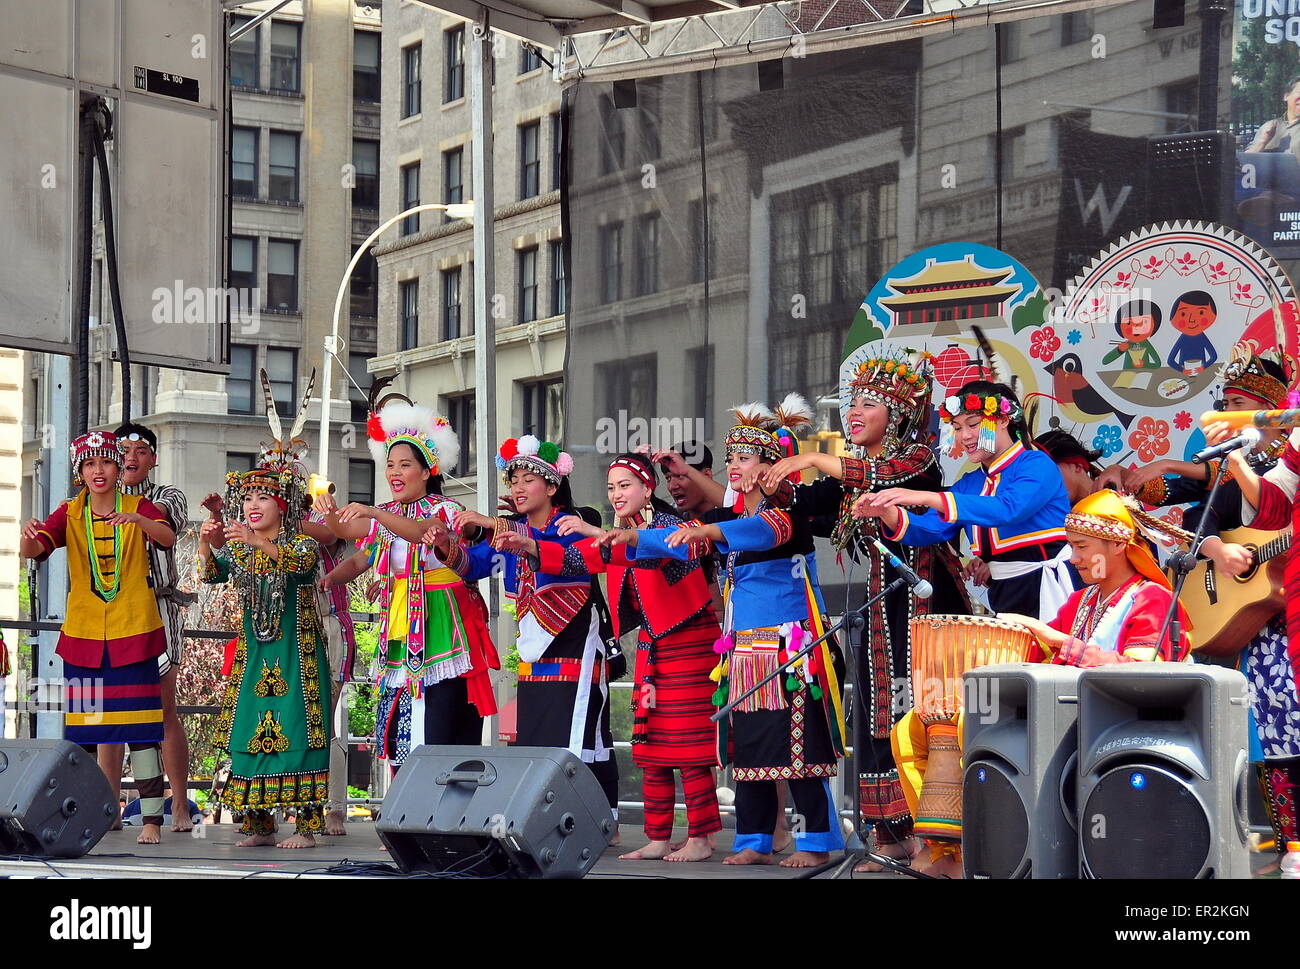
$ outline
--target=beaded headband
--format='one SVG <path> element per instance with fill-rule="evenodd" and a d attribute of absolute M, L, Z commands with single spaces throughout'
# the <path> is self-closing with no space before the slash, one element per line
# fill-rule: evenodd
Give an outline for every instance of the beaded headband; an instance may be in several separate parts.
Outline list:
<path fill-rule="evenodd" d="M 550 483 L 558 486 L 561 480 L 572 472 L 574 466 L 572 458 L 567 452 L 561 451 L 558 445 L 549 441 L 542 441 L 532 434 L 508 439 L 500 446 L 495 462 L 507 485 L 512 472 L 521 468 L 537 473 Z"/>
<path fill-rule="evenodd" d="M 1135 529 L 1112 518 L 1084 513 L 1072 513 L 1067 514 L 1064 524 L 1065 530 L 1101 540 L 1120 542 L 1126 544 L 1131 543 L 1136 534 Z"/>
<path fill-rule="evenodd" d="M 655 480 L 651 472 L 643 464 L 624 458 L 617 458 L 609 465 L 610 471 L 617 467 L 631 471 L 642 483 L 653 490 L 656 484 Z"/>
<path fill-rule="evenodd" d="M 1231 358 L 1223 365 L 1220 376 L 1224 386 L 1224 393 L 1237 392 L 1253 398 L 1268 406 L 1277 407 L 1286 399 L 1288 392 L 1286 384 L 1267 372 L 1263 364 L 1265 360 L 1282 365 L 1275 350 L 1258 355 L 1252 354 L 1248 346 L 1239 344 L 1234 346 Z"/>
<path fill-rule="evenodd" d="M 118 440 L 114 434 L 104 431 L 90 431 L 76 438 L 69 446 L 69 454 L 72 467 L 74 483 L 79 486 L 84 483 L 80 475 L 81 465 L 89 459 L 99 457 L 116 462 L 120 468 L 122 460 Z"/>

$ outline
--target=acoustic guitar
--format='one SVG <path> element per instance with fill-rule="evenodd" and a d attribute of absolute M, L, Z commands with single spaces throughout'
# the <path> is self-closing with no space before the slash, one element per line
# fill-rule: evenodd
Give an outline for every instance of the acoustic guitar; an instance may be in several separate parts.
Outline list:
<path fill-rule="evenodd" d="M 1242 545 L 1253 553 L 1253 563 L 1248 571 L 1238 578 L 1219 571 L 1212 561 L 1200 561 L 1186 579 L 1180 599 L 1193 625 L 1194 652 L 1204 656 L 1231 657 L 1241 650 L 1266 624 L 1284 609 L 1283 580 L 1286 553 L 1291 546 L 1292 530 L 1264 531 L 1243 527 L 1222 532 L 1219 537 L 1226 543 Z"/>

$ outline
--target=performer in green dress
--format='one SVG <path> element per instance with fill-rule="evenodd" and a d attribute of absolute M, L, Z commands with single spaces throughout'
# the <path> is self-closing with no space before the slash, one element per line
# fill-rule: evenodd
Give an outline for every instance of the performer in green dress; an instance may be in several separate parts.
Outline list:
<path fill-rule="evenodd" d="M 307 505 L 307 478 L 302 462 L 307 445 L 296 437 L 301 429 L 301 415 L 288 436 L 281 438 L 278 417 L 270 417 L 274 443 L 264 450 L 259 468 L 229 475 L 226 509 L 239 509 L 238 521 L 206 521 L 201 532 L 199 550 L 204 582 L 235 582 L 243 613 L 232 669 L 224 692 L 214 743 L 230 751 L 233 770 L 220 799 L 231 810 L 244 813 L 244 846 L 275 844 L 273 811 L 277 808 L 295 813 L 297 832 L 277 845 L 286 848 L 312 847 L 323 828 L 324 807 L 328 797 L 330 723 L 327 714 L 330 692 L 326 642 L 315 606 L 314 584 L 319 558 L 318 543 L 298 529 Z M 268 401 L 268 415 L 275 415 L 274 401 Z"/>

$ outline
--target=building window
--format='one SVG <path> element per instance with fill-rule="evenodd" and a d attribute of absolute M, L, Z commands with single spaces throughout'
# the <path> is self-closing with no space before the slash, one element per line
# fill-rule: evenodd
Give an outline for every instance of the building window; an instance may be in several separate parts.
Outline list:
<path fill-rule="evenodd" d="M 615 415 L 621 410 L 631 415 L 657 414 L 656 395 L 657 371 L 657 359 L 655 353 L 646 356 L 598 365 L 597 370 L 598 393 L 601 409 L 600 413 Z"/>
<path fill-rule="evenodd" d="M 535 247 L 518 251 L 517 266 L 518 277 L 517 300 L 519 315 L 519 322 L 524 323 L 537 319 L 537 298 L 538 286 L 537 271 L 538 249 Z"/>
<path fill-rule="evenodd" d="M 370 460 L 349 459 L 348 502 L 358 502 L 368 506 L 374 503 L 375 462 Z"/>
<path fill-rule="evenodd" d="M 400 177 L 402 196 L 402 210 L 404 211 L 420 204 L 420 191 L 419 187 L 420 163 L 417 162 L 400 168 Z M 403 219 L 401 225 L 401 235 L 408 235 L 418 232 L 420 227 L 420 214 L 416 213 Z"/>
<path fill-rule="evenodd" d="M 270 157 L 268 198 L 273 201 L 296 203 L 299 199 L 298 192 L 298 159 L 299 137 L 298 133 L 273 131 L 270 134 Z"/>
<path fill-rule="evenodd" d="M 457 148 L 443 152 L 443 179 L 444 193 L 443 202 L 447 204 L 464 203 L 463 148 Z M 444 211 L 443 218 L 444 223 L 453 221 L 452 217 Z"/>
<path fill-rule="evenodd" d="M 241 303 L 251 309 L 255 307 L 249 295 L 257 286 L 257 239 L 253 237 L 232 236 L 230 240 L 230 256 L 228 282 L 230 288 L 238 290 Z"/>
<path fill-rule="evenodd" d="M 539 49 L 529 44 L 521 44 L 521 54 L 520 59 L 519 74 L 527 74 L 542 67 L 542 61 Z"/>
<path fill-rule="evenodd" d="M 376 31 L 365 31 L 359 30 L 354 32 L 353 89 L 354 100 L 373 103 L 380 101 L 381 83 L 380 65 L 381 61 L 381 34 Z"/>
<path fill-rule="evenodd" d="M 1024 126 L 1011 129 L 1004 129 L 1001 133 L 1002 154 L 1001 159 L 1001 177 L 1004 185 L 1025 175 L 1025 150 L 1026 130 Z M 998 135 L 990 135 L 989 159 L 995 167 L 997 163 L 996 147 Z"/>
<path fill-rule="evenodd" d="M 689 385 L 693 392 L 692 411 L 691 416 L 703 420 L 703 433 L 701 441 L 713 439 L 714 383 L 714 345 L 706 345 L 689 349 L 687 353 L 687 364 Z"/>
<path fill-rule="evenodd" d="M 363 424 L 368 420 L 368 403 L 367 394 L 361 388 L 368 388 L 371 381 L 367 369 L 368 356 L 364 353 L 350 352 L 348 356 L 348 372 L 351 378 L 348 382 L 348 393 L 350 405 L 350 421 Z"/>
<path fill-rule="evenodd" d="M 410 349 L 418 345 L 419 339 L 419 279 L 399 283 L 399 291 L 401 306 L 401 328 L 399 349 L 404 350 Z"/>
<path fill-rule="evenodd" d="M 1093 14 L 1091 10 L 1063 14 L 1060 19 L 1061 27 L 1061 43 L 1062 47 L 1089 40 L 1093 34 Z"/>
<path fill-rule="evenodd" d="M 226 379 L 226 388 L 229 414 L 253 414 L 253 392 L 256 349 L 250 346 L 230 344 L 230 372 Z"/>
<path fill-rule="evenodd" d="M 352 204 L 354 208 L 377 210 L 379 203 L 379 184 L 378 180 L 379 156 L 379 142 L 371 140 L 354 139 L 353 146 L 354 185 L 352 191 Z"/>
<path fill-rule="evenodd" d="M 692 272 L 691 281 L 697 283 L 713 278 L 717 272 L 717 236 L 713 228 L 716 223 L 715 210 L 718 203 L 716 195 L 709 195 L 707 201 L 707 206 L 702 198 L 690 201 L 688 217 L 690 222 L 692 257 Z"/>
<path fill-rule="evenodd" d="M 257 465 L 257 454 L 248 452 L 226 452 L 226 467 L 229 472 L 244 472 L 253 470 Z"/>
<path fill-rule="evenodd" d="M 296 412 L 296 388 L 297 352 L 296 348 L 267 347 L 266 369 L 277 411 L 281 417 L 293 416 Z"/>
<path fill-rule="evenodd" d="M 561 116 L 557 111 L 550 116 L 550 123 L 553 171 L 552 190 L 560 190 L 561 182 L 563 175 L 563 136 Z"/>
<path fill-rule="evenodd" d="M 1163 110 L 1169 115 L 1165 120 L 1165 133 L 1170 134 L 1194 131 L 1198 125 L 1199 81 L 1195 78 L 1163 87 Z"/>
<path fill-rule="evenodd" d="M 254 27 L 229 44 L 230 62 L 230 82 L 233 87 L 245 89 L 258 89 L 260 82 L 260 27 Z M 251 21 L 252 17 L 232 17 L 231 24 L 232 30 Z"/>
<path fill-rule="evenodd" d="M 449 340 L 458 338 L 462 335 L 461 328 L 462 311 L 461 302 L 461 268 L 457 268 L 443 271 L 441 275 L 442 305 L 442 339 Z"/>
<path fill-rule="evenodd" d="M 465 72 L 464 55 L 464 26 L 459 26 L 445 32 L 445 52 L 444 103 L 454 101 L 464 97 L 464 76 Z"/>
<path fill-rule="evenodd" d="M 541 381 L 522 383 L 523 397 L 523 432 L 537 437 L 541 440 L 560 444 L 563 430 L 563 378 L 554 378 Z"/>
<path fill-rule="evenodd" d="M 622 299 L 622 223 L 613 223 L 600 228 L 601 288 L 602 303 L 611 303 Z"/>
<path fill-rule="evenodd" d="M 475 398 L 473 394 L 442 397 L 443 411 L 460 441 L 460 460 L 450 472 L 453 476 L 464 478 L 475 472 L 477 451 L 475 439 Z"/>
<path fill-rule="evenodd" d="M 519 196 L 521 200 L 533 197 L 539 194 L 540 178 L 540 121 L 519 126 L 519 165 L 520 171 Z"/>
<path fill-rule="evenodd" d="M 254 199 L 258 198 L 258 147 L 259 129 L 235 127 L 232 131 L 230 188 L 232 196 L 239 198 Z"/>
<path fill-rule="evenodd" d="M 693 148 L 716 141 L 718 134 L 719 106 L 717 76 L 712 70 L 699 72 L 696 76 L 698 85 L 693 92 L 695 100 L 692 110 L 695 122 L 691 127 Z"/>
<path fill-rule="evenodd" d="M 301 24 L 282 21 L 273 21 L 271 25 L 271 80 L 270 87 L 274 90 L 296 92 L 300 91 L 300 58 Z"/>
<path fill-rule="evenodd" d="M 648 295 L 658 291 L 659 281 L 659 227 L 660 219 L 658 213 L 652 213 L 639 217 L 636 224 L 636 252 L 635 295 Z"/>
<path fill-rule="evenodd" d="M 624 165 L 625 135 L 623 117 L 615 106 L 611 95 L 600 95 L 599 105 L 601 128 L 600 151 L 601 164 L 600 174 L 608 174 L 621 169 Z"/>
<path fill-rule="evenodd" d="M 562 241 L 550 242 L 551 278 L 551 310 L 553 316 L 561 316 L 567 311 L 567 282 L 565 260 L 565 249 Z"/>
<path fill-rule="evenodd" d="M 286 240 L 268 240 L 267 308 L 286 311 L 294 311 L 298 310 L 297 264 L 298 242 Z"/>
<path fill-rule="evenodd" d="M 357 263 L 350 280 L 350 315 L 354 318 L 376 319 L 378 291 L 377 284 L 377 262 L 372 252 L 367 252 Z"/>
<path fill-rule="evenodd" d="M 660 125 L 663 88 L 661 79 L 657 78 L 640 79 L 636 83 L 638 109 L 641 120 L 641 142 L 643 150 L 643 161 L 651 161 L 659 158 L 661 154 Z"/>
<path fill-rule="evenodd" d="M 421 71 L 422 45 L 418 43 L 403 49 L 403 84 L 402 117 L 405 118 L 421 113 Z"/>

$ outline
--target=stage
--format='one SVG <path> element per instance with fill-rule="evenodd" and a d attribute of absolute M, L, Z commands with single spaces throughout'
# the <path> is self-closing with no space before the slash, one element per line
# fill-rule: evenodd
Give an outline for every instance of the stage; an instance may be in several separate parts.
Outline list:
<path fill-rule="evenodd" d="M 205 825 L 203 838 L 164 830 L 162 845 L 136 845 L 138 828 L 109 832 L 89 854 L 79 859 L 43 861 L 0 861 L 0 877 L 201 879 L 292 878 L 338 878 L 324 869 L 346 864 L 391 864 L 371 822 L 349 822 L 346 837 L 318 837 L 315 849 L 239 848 L 234 845 L 242 837 L 236 824 Z M 658 861 L 620 861 L 619 856 L 646 843 L 639 826 L 623 825 L 622 844 L 608 847 L 587 878 L 719 879 L 790 879 L 801 870 L 770 866 L 723 866 L 735 832 L 725 830 L 719 833 L 718 849 L 709 861 L 690 863 Z M 856 874 L 855 878 L 902 878 L 891 874 Z"/>

